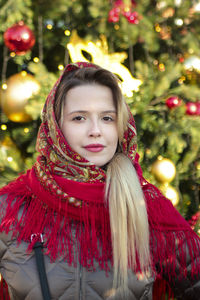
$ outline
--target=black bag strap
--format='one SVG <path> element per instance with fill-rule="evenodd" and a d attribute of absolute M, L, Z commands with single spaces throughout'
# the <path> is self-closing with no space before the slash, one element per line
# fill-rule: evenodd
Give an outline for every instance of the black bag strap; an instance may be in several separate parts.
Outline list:
<path fill-rule="evenodd" d="M 35 253 L 37 268 L 39 276 L 41 289 L 42 291 L 43 299 L 46 300 L 51 300 L 51 299 L 47 277 L 45 269 L 44 258 L 42 249 L 43 247 L 43 239 L 41 234 L 34 234 L 32 238 L 36 239 L 36 241 L 33 247 Z M 39 235 L 39 240 L 38 238 Z"/>

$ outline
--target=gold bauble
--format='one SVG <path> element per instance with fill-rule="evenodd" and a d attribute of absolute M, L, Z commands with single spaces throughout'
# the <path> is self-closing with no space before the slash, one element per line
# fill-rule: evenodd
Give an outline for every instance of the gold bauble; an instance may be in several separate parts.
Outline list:
<path fill-rule="evenodd" d="M 167 183 L 168 184 L 163 184 L 159 187 L 162 192 L 166 198 L 167 198 L 171 201 L 174 206 L 176 206 L 179 202 L 179 195 L 176 189 Z"/>
<path fill-rule="evenodd" d="M 175 177 L 176 173 L 176 169 L 174 163 L 169 159 L 168 159 L 160 157 L 153 163 L 151 170 L 152 173 L 158 181 L 164 183 L 171 182 Z"/>
<path fill-rule="evenodd" d="M 31 116 L 30 115 L 26 113 L 25 107 L 27 103 L 29 98 L 38 92 L 40 88 L 39 84 L 32 75 L 28 74 L 24 71 L 20 72 L 20 73 L 13 75 L 7 80 L 6 85 L 7 83 L 7 88 L 2 90 L 1 93 L 1 106 L 3 111 L 11 121 L 16 122 L 27 122 L 32 120 Z"/>
<path fill-rule="evenodd" d="M 0 169 L 5 169 L 3 168 L 8 167 L 15 171 L 19 172 L 21 169 L 23 165 L 23 162 L 20 151 L 19 150 L 13 141 L 11 140 L 9 136 L 7 136 L 1 141 L 0 142 Z"/>

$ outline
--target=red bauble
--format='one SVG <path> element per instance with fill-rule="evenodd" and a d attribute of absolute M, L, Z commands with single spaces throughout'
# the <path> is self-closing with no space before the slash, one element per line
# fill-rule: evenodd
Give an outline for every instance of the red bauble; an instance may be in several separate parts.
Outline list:
<path fill-rule="evenodd" d="M 189 115 L 198 115 L 198 109 L 199 111 L 197 103 L 193 102 L 189 102 L 187 103 L 186 104 L 186 114 Z"/>
<path fill-rule="evenodd" d="M 109 22 L 115 23 L 119 21 L 120 9 L 119 7 L 115 7 L 109 11 L 108 19 L 108 23 Z"/>
<path fill-rule="evenodd" d="M 165 102 L 168 108 L 170 109 L 180 106 L 182 104 L 182 100 L 176 96 L 172 96 L 168 98 L 168 100 L 167 98 Z"/>
<path fill-rule="evenodd" d="M 197 110 L 196 115 L 200 115 L 200 102 L 196 102 Z"/>
<path fill-rule="evenodd" d="M 197 212 L 197 213 L 193 215 L 191 219 L 188 221 L 190 225 L 192 228 L 193 230 L 200 218 L 200 212 Z"/>
<path fill-rule="evenodd" d="M 138 24 L 139 23 L 138 14 L 138 13 L 134 11 L 135 12 L 132 12 L 128 15 L 130 16 L 125 16 L 127 19 L 129 23 L 134 24 Z"/>
<path fill-rule="evenodd" d="M 4 40 L 5 44 L 9 49 L 9 50 L 14 52 L 18 55 L 22 55 L 24 54 L 34 46 L 35 42 L 35 38 L 33 33 L 31 29 L 30 31 L 30 28 L 25 25 L 24 25 L 23 21 L 18 22 L 20 23 L 14 25 L 7 29 L 5 33 L 4 34 Z"/>

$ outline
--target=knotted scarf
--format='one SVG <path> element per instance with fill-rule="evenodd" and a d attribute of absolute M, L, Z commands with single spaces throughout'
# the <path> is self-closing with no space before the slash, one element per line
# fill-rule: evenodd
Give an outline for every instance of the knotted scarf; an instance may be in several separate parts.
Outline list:
<path fill-rule="evenodd" d="M 37 149 L 39 155 L 33 167 L 1 190 L 0 195 L 4 195 L 5 200 L 1 209 L 3 217 L 0 227 L 0 231 L 11 232 L 20 244 L 22 240 L 29 243 L 28 251 L 32 251 L 31 235 L 37 233 L 44 234 L 46 254 L 54 261 L 57 257 L 62 256 L 70 264 L 76 264 L 77 254 L 82 265 L 90 270 L 94 269 L 94 259 L 98 262 L 99 266 L 107 272 L 112 261 L 112 251 L 108 204 L 104 199 L 106 175 L 106 171 L 89 162 L 71 149 L 64 137 L 56 120 L 54 110 L 55 94 L 58 86 L 64 74 L 80 68 L 90 67 L 97 68 L 94 64 L 86 63 L 68 64 L 63 73 L 54 86 L 47 98 L 42 115 L 42 120 L 37 139 Z M 191 258 L 191 274 L 195 277 L 200 271 L 200 265 L 195 260 L 200 252 L 200 240 L 187 223 L 173 206 L 169 200 L 164 197 L 158 189 L 143 178 L 142 171 L 138 161 L 135 121 L 130 113 L 127 129 L 124 134 L 122 145 L 122 152 L 130 158 L 135 168 L 145 197 L 149 223 L 150 237 L 150 247 L 153 264 L 161 278 L 164 270 L 172 280 L 175 275 L 176 261 L 177 255 L 181 264 L 186 270 L 186 258 L 188 251 Z M 163 261 L 170 261 L 170 264 L 166 264 L 164 269 Z M 187 249 L 184 245 L 187 240 Z"/>

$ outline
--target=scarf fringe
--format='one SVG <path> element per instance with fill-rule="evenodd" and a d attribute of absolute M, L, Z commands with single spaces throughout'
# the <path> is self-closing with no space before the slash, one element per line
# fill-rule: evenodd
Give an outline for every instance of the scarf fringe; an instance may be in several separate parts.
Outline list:
<path fill-rule="evenodd" d="M 163 278 L 168 278 L 169 282 L 173 285 L 178 275 L 186 278 L 189 272 L 190 279 L 193 279 L 197 276 L 199 276 L 200 270 L 200 259 L 199 255 L 200 251 L 200 241 L 197 235 L 193 232 L 189 230 L 188 231 L 176 232 L 169 231 L 164 233 L 157 230 L 153 230 L 151 234 L 151 246 L 154 263 L 156 267 L 158 279 Z M 178 267 L 180 264 L 181 270 L 185 271 L 181 274 L 179 272 Z"/>
<path fill-rule="evenodd" d="M 108 272 L 112 266 L 112 250 L 109 217 L 107 210 L 102 208 L 102 204 L 89 205 L 85 200 L 83 203 L 84 207 L 76 207 L 77 215 L 70 214 L 70 205 L 66 201 L 64 210 L 68 215 L 61 214 L 62 210 L 57 207 L 57 212 L 54 205 L 50 208 L 42 199 L 33 194 L 32 190 L 19 178 L 15 183 L 11 183 L 0 191 L 0 195 L 4 195 L 0 213 L 3 217 L 0 227 L 0 232 L 4 231 L 7 233 L 12 230 L 12 237 L 17 239 L 19 245 L 22 240 L 28 243 L 28 247 L 27 251 L 32 251 L 33 244 L 30 239 L 32 234 L 39 233 L 44 234 L 44 251 L 54 261 L 61 256 L 67 261 L 69 265 L 76 265 L 77 260 L 90 271 L 95 270 L 95 265 L 94 260 L 96 260 L 101 268 Z M 185 271 L 182 276 L 187 277 L 187 268 L 190 263 L 190 275 L 192 279 L 200 273 L 200 263 L 199 259 L 200 247 L 200 240 L 196 234 L 190 229 L 185 220 L 180 219 L 177 228 L 172 224 L 166 228 L 162 225 L 163 215 L 168 216 L 171 211 L 168 201 L 164 199 L 153 197 L 153 206 L 149 203 L 152 199 L 152 192 L 150 199 L 146 190 L 144 192 L 147 202 L 150 225 L 150 246 L 154 270 L 157 275 L 157 279 L 154 290 L 154 300 L 165 299 L 163 295 L 167 294 L 168 299 L 173 299 L 173 294 L 169 285 L 161 279 L 167 277 L 172 286 L 176 276 L 178 262 Z M 55 205 L 59 206 L 58 199 L 55 198 Z M 174 213 L 173 220 L 175 219 L 176 213 L 173 208 L 172 213 Z M 190 259 L 188 264 L 187 257 Z"/>
<path fill-rule="evenodd" d="M 7 284 L 3 278 L 2 276 L 0 279 L 0 299 L 3 300 L 10 300 L 9 291 L 8 293 L 8 288 Z"/>
<path fill-rule="evenodd" d="M 153 288 L 153 300 L 174 300 L 174 295 L 172 290 L 169 284 L 165 280 L 161 279 L 157 279 L 154 283 Z"/>
<path fill-rule="evenodd" d="M 85 204 L 84 209 L 76 208 L 80 210 L 80 219 L 76 221 L 74 218 L 67 217 L 46 206 L 40 200 L 24 187 L 18 185 L 18 191 L 13 194 L 12 186 L 8 186 L 1 191 L 1 194 L 6 192 L 5 198 L 8 193 L 6 215 L 2 210 L 0 214 L 4 215 L 0 228 L 0 232 L 4 231 L 7 233 L 12 230 L 12 238 L 16 238 L 19 244 L 22 240 L 28 243 L 28 252 L 32 251 L 35 240 L 31 241 L 31 235 L 40 233 L 44 234 L 44 252 L 49 255 L 52 261 L 54 261 L 61 256 L 71 265 L 75 266 L 78 259 L 82 266 L 93 270 L 95 269 L 94 260 L 98 262 L 101 269 L 104 269 L 106 272 L 110 270 L 110 265 L 107 261 L 112 261 L 112 252 L 110 232 L 109 216 L 99 205 L 91 206 Z M 101 224 L 95 220 L 101 220 Z M 66 203 L 66 207 L 70 205 Z"/>

